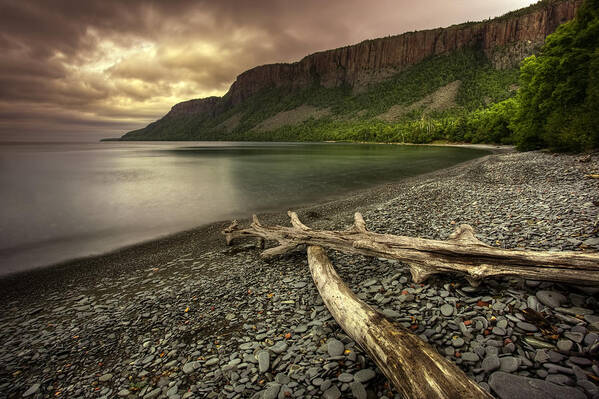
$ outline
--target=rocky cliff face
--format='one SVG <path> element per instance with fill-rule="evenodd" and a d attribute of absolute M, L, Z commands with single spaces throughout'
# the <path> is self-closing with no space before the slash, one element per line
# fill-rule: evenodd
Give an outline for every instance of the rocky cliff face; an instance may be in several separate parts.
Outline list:
<path fill-rule="evenodd" d="M 358 44 L 312 54 L 295 63 L 283 63 L 258 66 L 239 75 L 225 96 L 186 101 L 175 105 L 163 119 L 174 119 L 187 116 L 206 118 L 213 117 L 244 101 L 263 89 L 276 87 L 301 88 L 317 83 L 325 87 L 334 87 L 345 85 L 358 89 L 372 83 L 380 81 L 429 57 L 446 54 L 460 49 L 473 47 L 484 51 L 491 62 L 498 69 L 513 67 L 541 46 L 546 36 L 551 33 L 561 24 L 573 18 L 583 0 L 548 0 L 546 4 L 527 10 L 520 10 L 495 19 L 476 23 L 469 23 L 450 27 L 407 33 L 395 36 L 365 41 Z M 133 133 L 143 135 L 145 130 L 158 127 L 160 120 Z"/>
<path fill-rule="evenodd" d="M 573 18 L 581 0 L 567 0 L 549 4 L 542 8 L 523 15 L 507 16 L 488 21 L 446 28 L 412 32 L 390 37 L 370 40 L 354 45 L 309 55 L 298 62 L 287 64 L 273 64 L 256 67 L 245 72 L 238 76 L 225 97 L 232 105 L 238 104 L 262 89 L 270 87 L 304 87 L 316 81 L 326 87 L 340 86 L 344 84 L 357 87 L 382 79 L 398 71 L 415 64 L 428 57 L 443 54 L 466 47 L 476 47 L 484 50 L 497 68 L 504 68 L 516 64 L 526 56 L 530 55 L 533 49 L 543 43 L 545 37 L 552 32 L 561 24 Z"/>

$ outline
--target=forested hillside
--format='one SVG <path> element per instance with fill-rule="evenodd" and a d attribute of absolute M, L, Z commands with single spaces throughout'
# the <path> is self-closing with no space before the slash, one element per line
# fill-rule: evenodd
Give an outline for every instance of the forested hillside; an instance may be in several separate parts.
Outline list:
<path fill-rule="evenodd" d="M 144 128 L 124 135 L 123 140 L 183 140 L 362 141 L 426 143 L 437 141 L 516 144 L 521 150 L 548 147 L 555 150 L 576 151 L 598 147 L 599 97 L 598 87 L 599 56 L 598 47 L 599 35 L 598 0 L 588 0 L 580 7 L 576 18 L 560 26 L 555 33 L 548 36 L 542 48 L 530 49 L 536 54 L 520 62 L 505 62 L 505 55 L 521 56 L 521 43 L 493 47 L 472 45 L 440 55 L 432 56 L 399 71 L 360 85 L 341 84 L 324 86 L 318 78 L 303 87 L 292 85 L 276 85 L 259 90 L 241 101 L 232 102 L 230 93 L 222 98 L 212 98 L 179 104 L 166 116 Z M 548 12 L 568 2 L 544 1 L 494 20 L 494 24 L 544 11 Z"/>

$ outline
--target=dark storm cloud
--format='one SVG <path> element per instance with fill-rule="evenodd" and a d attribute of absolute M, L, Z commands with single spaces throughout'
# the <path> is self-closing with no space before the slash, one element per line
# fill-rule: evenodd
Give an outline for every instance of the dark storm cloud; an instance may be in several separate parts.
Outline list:
<path fill-rule="evenodd" d="M 525 0 L 502 1 L 458 0 L 450 2 L 438 0 L 416 2 L 405 0 L 356 1 L 264 1 L 214 1 L 10 0 L 0 0 L 0 134 L 7 131 L 14 135 L 21 131 L 28 134 L 36 129 L 52 132 L 80 127 L 82 132 L 97 132 L 102 135 L 141 126 L 161 116 L 175 103 L 186 99 L 223 94 L 238 74 L 251 67 L 267 63 L 296 61 L 309 53 L 350 44 L 367 39 L 495 16 L 531 3 Z"/>

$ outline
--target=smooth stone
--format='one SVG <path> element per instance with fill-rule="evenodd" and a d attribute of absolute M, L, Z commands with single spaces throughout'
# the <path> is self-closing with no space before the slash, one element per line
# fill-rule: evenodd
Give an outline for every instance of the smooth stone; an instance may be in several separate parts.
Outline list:
<path fill-rule="evenodd" d="M 332 385 L 332 381 L 328 379 L 326 380 L 325 380 L 320 384 L 320 388 L 323 392 L 327 390 Z"/>
<path fill-rule="evenodd" d="M 263 391 L 262 392 L 262 399 L 277 399 L 281 386 L 280 384 L 276 383 L 272 383 Z"/>
<path fill-rule="evenodd" d="M 378 279 L 376 278 L 371 278 L 371 279 L 364 281 L 361 285 L 366 288 L 371 286 L 377 283 Z"/>
<path fill-rule="evenodd" d="M 504 357 L 500 358 L 500 370 L 506 372 L 510 373 L 515 371 L 517 370 L 519 365 L 518 360 L 517 358 L 510 356 L 506 356 L 508 357 Z"/>
<path fill-rule="evenodd" d="M 550 359 L 550 362 L 557 363 L 559 363 L 565 359 L 566 359 L 566 356 L 559 353 L 553 350 L 552 350 L 548 352 L 548 355 Z"/>
<path fill-rule="evenodd" d="M 592 382 L 588 380 L 579 380 L 578 379 L 577 384 L 587 391 L 591 397 L 596 397 L 596 395 L 599 395 L 599 388 Z"/>
<path fill-rule="evenodd" d="M 306 287 L 307 285 L 307 283 L 305 282 L 298 282 L 294 284 L 294 286 L 296 289 L 300 289 Z"/>
<path fill-rule="evenodd" d="M 401 316 L 402 315 L 398 312 L 392 309 L 386 308 L 387 309 L 383 309 L 382 312 L 386 317 L 393 318 L 397 318 Z"/>
<path fill-rule="evenodd" d="M 599 237 L 594 237 L 592 238 L 587 239 L 584 241 L 584 245 L 588 246 L 599 247 Z"/>
<path fill-rule="evenodd" d="M 351 382 L 350 387 L 353 397 L 357 399 L 367 399 L 367 393 L 364 386 L 359 382 Z"/>
<path fill-rule="evenodd" d="M 112 379 L 113 375 L 109 373 L 108 373 L 99 377 L 99 381 L 102 382 L 106 382 Z"/>
<path fill-rule="evenodd" d="M 510 342 L 511 343 L 507 343 L 502 350 L 503 353 L 513 353 L 516 349 L 516 347 L 514 343 Z"/>
<path fill-rule="evenodd" d="M 337 387 L 336 385 L 333 385 L 323 393 L 322 398 L 327 399 L 337 399 L 341 397 L 341 393 Z"/>
<path fill-rule="evenodd" d="M 535 332 L 539 329 L 536 326 L 530 323 L 521 321 L 517 323 L 516 326 L 521 329 L 528 332 Z"/>
<path fill-rule="evenodd" d="M 591 359 L 584 357 L 572 356 L 568 358 L 569 361 L 580 366 L 589 366 L 593 364 L 593 363 Z"/>
<path fill-rule="evenodd" d="M 354 378 L 352 374 L 346 373 L 342 373 L 337 377 L 339 381 L 346 383 L 352 382 Z"/>
<path fill-rule="evenodd" d="M 457 348 L 463 346 L 465 342 L 464 341 L 461 337 L 454 337 L 451 342 L 453 346 Z"/>
<path fill-rule="evenodd" d="M 264 373 L 269 370 L 270 364 L 270 357 L 268 351 L 262 350 L 257 354 L 257 358 L 259 367 L 259 371 L 260 373 Z"/>
<path fill-rule="evenodd" d="M 485 357 L 482 362 L 482 367 L 487 373 L 491 372 L 500 368 L 501 364 L 499 357 L 496 355 L 490 355 L 486 357 Z"/>
<path fill-rule="evenodd" d="M 548 373 L 546 370 L 542 369 L 537 369 L 535 372 L 538 377 L 543 378 L 547 377 Z"/>
<path fill-rule="evenodd" d="M 527 299 L 527 303 L 528 307 L 536 311 L 537 309 L 538 311 L 538 303 L 539 305 L 537 298 L 534 296 L 529 296 Z"/>
<path fill-rule="evenodd" d="M 32 395 L 36 393 L 39 389 L 40 388 L 40 384 L 38 383 L 34 384 L 23 394 L 23 397 L 27 397 Z"/>
<path fill-rule="evenodd" d="M 121 389 L 117 394 L 117 396 L 121 397 L 125 397 L 131 394 L 131 392 L 130 391 L 126 389 Z"/>
<path fill-rule="evenodd" d="M 155 398 L 159 396 L 162 390 L 159 386 L 158 388 L 156 388 L 145 395 L 144 396 L 143 395 L 144 399 L 151 399 Z"/>
<path fill-rule="evenodd" d="M 582 315 L 582 316 L 587 315 L 591 315 L 595 312 L 594 311 L 590 309 L 580 307 L 576 307 L 566 308 L 559 307 L 554 310 L 561 313 L 565 313 L 573 316 Z"/>
<path fill-rule="evenodd" d="M 205 362 L 205 366 L 211 366 L 216 365 L 219 361 L 219 359 L 215 357 L 210 359 Z"/>
<path fill-rule="evenodd" d="M 463 361 L 476 362 L 479 360 L 479 356 L 475 353 L 471 352 L 464 352 L 461 357 Z"/>
<path fill-rule="evenodd" d="M 446 317 L 453 315 L 454 311 L 454 307 L 448 304 L 445 304 L 440 307 L 440 309 L 441 313 Z"/>
<path fill-rule="evenodd" d="M 557 364 L 550 363 L 546 363 L 542 365 L 550 372 L 548 373 L 562 373 L 571 375 L 575 373 L 574 372 L 573 369 L 561 366 Z"/>
<path fill-rule="evenodd" d="M 572 332 L 568 331 L 570 332 L 566 332 L 562 335 L 567 338 L 577 343 L 581 343 L 584 338 L 584 334 L 583 334 L 579 332 Z"/>
<path fill-rule="evenodd" d="M 565 339 L 559 339 L 557 343 L 557 347 L 559 350 L 567 352 L 571 350 L 573 345 L 573 343 L 571 340 Z"/>
<path fill-rule="evenodd" d="M 599 340 L 599 336 L 597 333 L 591 332 L 587 334 L 586 335 L 584 339 L 584 344 L 587 346 L 589 346 L 593 344 L 597 341 Z"/>
<path fill-rule="evenodd" d="M 507 328 L 508 322 L 506 319 L 498 320 L 496 326 L 502 329 L 503 329 Z"/>
<path fill-rule="evenodd" d="M 294 327 L 293 330 L 296 333 L 303 333 L 307 331 L 308 330 L 308 326 L 306 324 L 302 324 Z"/>
<path fill-rule="evenodd" d="M 354 374 L 354 380 L 361 383 L 367 382 L 375 377 L 376 375 L 375 371 L 371 369 L 363 369 Z"/>
<path fill-rule="evenodd" d="M 599 316 L 595 315 L 584 315 L 584 319 L 589 323 L 595 323 L 599 322 Z"/>
<path fill-rule="evenodd" d="M 283 385 L 280 389 L 278 396 L 278 399 L 284 399 L 290 397 L 292 397 L 293 392 L 291 388 L 285 385 Z"/>
<path fill-rule="evenodd" d="M 269 348 L 272 352 L 276 354 L 280 354 L 284 352 L 288 349 L 288 345 L 284 342 L 283 341 L 279 341 Z"/>
<path fill-rule="evenodd" d="M 564 398 L 573 399 L 586 399 L 586 395 L 582 392 L 574 388 L 559 385 L 543 380 L 527 377 L 510 374 L 501 371 L 497 371 L 490 376 L 489 381 L 490 386 L 500 399 L 560 399 Z"/>
<path fill-rule="evenodd" d="M 282 385 L 286 385 L 287 384 L 291 381 L 289 377 L 286 374 L 282 373 L 278 373 L 275 377 L 275 381 L 280 384 Z"/>
<path fill-rule="evenodd" d="M 562 374 L 549 374 L 545 379 L 546 381 L 561 385 L 573 385 L 574 381 L 572 378 Z"/>
<path fill-rule="evenodd" d="M 537 299 L 543 304 L 552 308 L 558 307 L 564 303 L 567 302 L 567 298 L 559 292 L 551 291 L 538 291 L 536 294 Z"/>
<path fill-rule="evenodd" d="M 344 344 L 340 341 L 334 338 L 330 338 L 327 342 L 327 350 L 330 356 L 332 357 L 341 356 L 344 352 Z"/>
<path fill-rule="evenodd" d="M 493 327 L 492 332 L 493 334 L 502 336 L 507 334 L 505 329 L 498 326 L 494 326 L 496 327 Z"/>

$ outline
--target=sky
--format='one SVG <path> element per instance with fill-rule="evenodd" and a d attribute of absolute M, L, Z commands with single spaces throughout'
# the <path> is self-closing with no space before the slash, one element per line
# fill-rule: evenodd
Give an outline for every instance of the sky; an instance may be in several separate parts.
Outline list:
<path fill-rule="evenodd" d="M 224 95 L 239 73 L 255 66 L 277 62 L 294 62 L 313 52 L 354 44 L 364 40 L 494 17 L 536 2 L 527 0 L 374 0 L 367 1 L 349 0 L 261 0 L 243 1 L 221 0 L 206 1 L 152 0 L 0 0 L 0 141 L 94 141 L 104 137 L 117 137 L 131 130 L 143 127 L 165 114 L 175 103 L 189 99 Z"/>

